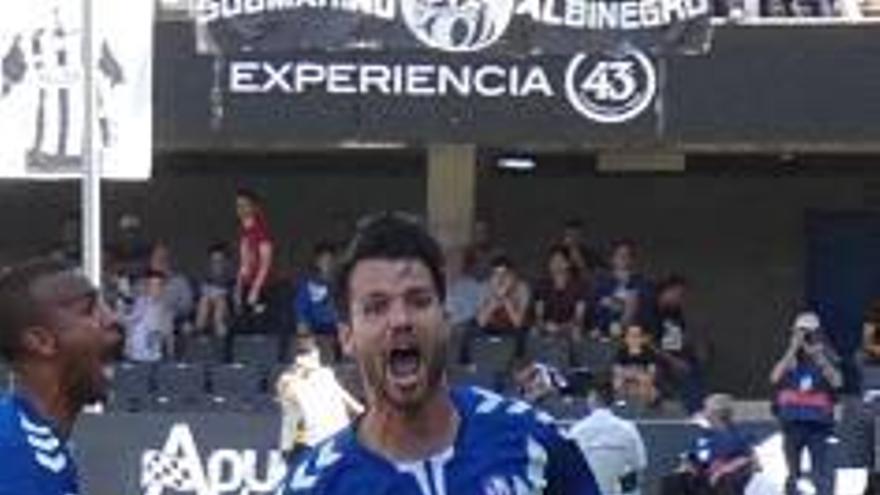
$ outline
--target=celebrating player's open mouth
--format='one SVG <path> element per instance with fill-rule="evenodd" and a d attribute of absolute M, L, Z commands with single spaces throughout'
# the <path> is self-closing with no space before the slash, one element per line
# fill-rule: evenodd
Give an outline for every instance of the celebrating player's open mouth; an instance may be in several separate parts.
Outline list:
<path fill-rule="evenodd" d="M 418 385 L 422 378 L 423 364 L 421 351 L 416 345 L 396 345 L 388 354 L 386 360 L 386 375 L 391 384 L 400 391 L 406 393 L 412 392 Z"/>

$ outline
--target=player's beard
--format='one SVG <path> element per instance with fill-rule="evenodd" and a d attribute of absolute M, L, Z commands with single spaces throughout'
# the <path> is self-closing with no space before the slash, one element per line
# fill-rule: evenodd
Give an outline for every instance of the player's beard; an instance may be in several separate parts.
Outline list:
<path fill-rule="evenodd" d="M 423 408 L 437 392 L 446 374 L 448 339 L 441 339 L 428 346 L 420 347 L 421 359 L 419 374 L 423 374 L 424 378 L 414 393 L 401 397 L 390 389 L 393 385 L 389 383 L 389 364 L 385 356 L 381 356 L 364 367 L 365 376 L 367 387 L 373 390 L 374 396 L 372 400 L 383 402 L 395 409 L 406 414 L 414 414 L 420 412 Z"/>

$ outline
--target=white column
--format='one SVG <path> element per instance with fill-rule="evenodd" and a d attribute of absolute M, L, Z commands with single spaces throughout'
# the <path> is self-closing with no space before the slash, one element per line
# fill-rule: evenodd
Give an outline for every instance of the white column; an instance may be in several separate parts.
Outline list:
<path fill-rule="evenodd" d="M 466 246 L 470 241 L 475 208 L 476 190 L 476 147 L 472 145 L 451 145 L 442 144 L 430 146 L 428 150 L 427 197 L 428 222 L 432 232 L 446 249 L 453 249 Z"/>

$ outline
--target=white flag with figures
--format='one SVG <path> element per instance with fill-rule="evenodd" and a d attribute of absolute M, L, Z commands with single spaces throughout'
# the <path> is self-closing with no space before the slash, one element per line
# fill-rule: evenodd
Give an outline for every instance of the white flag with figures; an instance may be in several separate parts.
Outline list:
<path fill-rule="evenodd" d="M 82 153 L 85 122 L 84 68 L 82 51 L 83 35 L 83 0 L 29 0 L 20 2 L 4 2 L 0 14 L 0 178 L 45 179 L 79 178 L 83 169 Z M 91 0 L 93 13 L 94 81 L 95 88 L 94 121 L 96 156 L 104 178 L 123 180 L 146 180 L 150 176 L 152 156 L 152 39 L 155 2 L 151 0 Z"/>

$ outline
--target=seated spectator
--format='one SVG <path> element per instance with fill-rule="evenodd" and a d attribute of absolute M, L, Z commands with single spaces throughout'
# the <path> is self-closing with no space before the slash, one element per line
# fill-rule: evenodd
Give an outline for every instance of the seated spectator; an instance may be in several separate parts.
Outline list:
<path fill-rule="evenodd" d="M 863 325 L 862 359 L 863 365 L 880 366 L 880 299 L 875 299 L 871 304 L 865 315 L 865 321 Z"/>
<path fill-rule="evenodd" d="M 735 425 L 731 397 L 724 394 L 715 394 L 706 399 L 704 415 L 708 424 L 699 435 L 691 449 L 683 456 L 682 463 L 677 472 L 663 478 L 661 493 L 665 495 L 720 494 L 743 495 L 754 474 L 759 470 L 759 464 L 753 450 L 752 439 Z"/>
<path fill-rule="evenodd" d="M 535 328 L 543 334 L 568 338 L 575 340 L 580 340 L 585 324 L 587 289 L 578 277 L 569 257 L 569 251 L 560 244 L 550 249 L 548 261 L 548 276 L 540 281 L 535 292 Z"/>
<path fill-rule="evenodd" d="M 599 275 L 596 280 L 593 306 L 595 331 L 600 336 L 606 336 L 619 337 L 624 329 L 642 316 L 644 302 L 649 300 L 649 285 L 647 280 L 636 271 L 635 252 L 635 245 L 630 241 L 616 241 L 613 247 L 610 262 L 611 268 L 610 272 Z"/>
<path fill-rule="evenodd" d="M 647 467 L 647 457 L 645 445 L 637 427 L 634 423 L 617 417 L 611 410 L 614 401 L 614 389 L 610 378 L 599 376 L 589 396 L 590 414 L 572 426 L 568 435 L 578 446 L 592 469 L 602 494 L 607 495 L 640 495 L 643 473 Z"/>
<path fill-rule="evenodd" d="M 518 358 L 513 365 L 513 383 L 516 388 L 516 393 L 528 402 L 534 404 L 538 404 L 546 399 L 561 393 L 568 388 L 567 380 L 561 371 L 549 365 L 528 359 Z"/>
<path fill-rule="evenodd" d="M 332 349 L 332 359 L 337 360 L 341 357 L 341 351 L 338 340 L 338 318 L 335 308 L 332 287 L 332 276 L 335 260 L 335 251 L 333 246 L 325 241 L 315 245 L 313 252 L 312 264 L 309 270 L 297 285 L 293 304 L 293 308 L 298 334 L 309 334 L 322 341 L 321 349 Z"/>
<path fill-rule="evenodd" d="M 155 362 L 174 355 L 174 339 L 173 312 L 165 295 L 167 288 L 167 275 L 163 272 L 150 270 L 145 273 L 136 290 L 138 294 L 130 306 L 123 311 L 120 316 L 125 330 L 125 355 L 128 360 L 139 362 Z"/>
<path fill-rule="evenodd" d="M 675 274 L 661 281 L 657 287 L 652 319 L 652 331 L 656 345 L 654 349 L 661 363 L 661 385 L 680 397 L 690 415 L 700 411 L 703 406 L 703 365 L 706 353 L 705 346 L 692 335 L 687 326 L 684 309 L 684 303 L 687 287 L 685 279 Z"/>
<path fill-rule="evenodd" d="M 613 383 L 617 398 L 636 405 L 655 405 L 659 398 L 657 384 L 658 358 L 650 346 L 650 337 L 641 325 L 633 324 L 627 327 L 623 336 L 622 345 L 615 359 L 613 367 Z"/>
<path fill-rule="evenodd" d="M 559 241 L 566 251 L 574 269 L 578 277 L 589 279 L 593 277 L 601 270 L 606 269 L 606 264 L 601 255 L 586 243 L 584 232 L 584 224 L 582 220 L 578 218 L 574 218 L 567 220 L 564 226 L 562 235 Z"/>
<path fill-rule="evenodd" d="M 475 325 L 480 301 L 486 286 L 476 278 L 474 259 L 467 251 L 463 252 L 451 252 L 447 259 L 447 290 L 446 309 L 449 315 L 449 320 L 453 327 L 461 329 Z"/>
<path fill-rule="evenodd" d="M 196 317 L 196 329 L 202 333 L 209 333 L 223 338 L 227 333 L 230 313 L 229 309 L 234 281 L 225 245 L 221 244 L 215 244 L 208 249 L 209 261 L 207 273 L 201 284 L 199 300 Z"/>
<path fill-rule="evenodd" d="M 527 336 L 526 319 L 530 298 L 530 291 L 528 285 L 519 277 L 511 260 L 505 256 L 500 256 L 492 261 L 492 272 L 487 288 L 482 295 L 477 316 L 477 322 L 480 334 L 507 337 L 516 339 L 516 354 L 520 357 L 524 356 Z"/>
<path fill-rule="evenodd" d="M 349 425 L 352 415 L 360 414 L 363 410 L 363 406 L 340 385 L 331 369 L 322 365 L 318 349 L 311 337 L 306 335 L 300 335 L 296 341 L 295 358 L 294 363 L 280 375 L 275 385 L 276 397 L 282 408 L 282 415 L 279 446 L 286 459 L 291 461 L 305 451 Z"/>
<path fill-rule="evenodd" d="M 194 308 L 194 295 L 188 279 L 182 274 L 173 269 L 170 247 L 160 242 L 154 245 L 149 260 L 149 271 L 165 273 L 165 285 L 163 295 L 166 299 L 166 303 L 172 312 L 176 328 L 190 322 Z"/>

